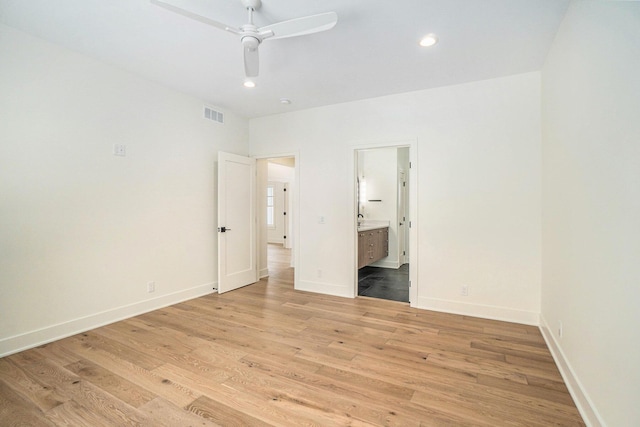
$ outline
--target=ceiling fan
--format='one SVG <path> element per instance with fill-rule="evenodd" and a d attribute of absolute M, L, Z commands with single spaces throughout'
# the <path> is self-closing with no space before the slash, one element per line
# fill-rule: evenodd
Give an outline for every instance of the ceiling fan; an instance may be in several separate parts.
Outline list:
<path fill-rule="evenodd" d="M 236 28 L 216 21 L 206 16 L 210 11 L 211 0 L 150 0 L 155 4 L 182 15 L 235 34 L 239 36 L 244 50 L 244 61 L 245 73 L 247 77 L 257 77 L 259 70 L 259 62 L 258 47 L 265 40 L 299 36 L 323 31 L 333 28 L 337 22 L 337 13 L 329 12 L 297 18 L 261 27 L 257 27 L 253 22 L 253 13 L 261 7 L 261 0 L 240 0 L 248 13 L 248 23 Z"/>

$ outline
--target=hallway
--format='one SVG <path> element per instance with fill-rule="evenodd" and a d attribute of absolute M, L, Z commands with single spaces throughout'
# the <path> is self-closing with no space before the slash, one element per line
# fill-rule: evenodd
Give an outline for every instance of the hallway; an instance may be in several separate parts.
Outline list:
<path fill-rule="evenodd" d="M 267 250 L 267 263 L 269 278 L 274 279 L 285 280 L 293 282 L 293 267 L 291 267 L 291 249 L 284 248 L 282 244 L 276 243 L 269 243 Z"/>

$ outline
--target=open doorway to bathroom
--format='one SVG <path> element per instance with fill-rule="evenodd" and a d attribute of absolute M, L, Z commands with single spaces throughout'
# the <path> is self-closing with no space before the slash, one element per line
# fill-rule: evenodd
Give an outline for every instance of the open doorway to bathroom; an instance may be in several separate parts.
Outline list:
<path fill-rule="evenodd" d="M 358 278 L 357 295 L 406 302 L 410 302 L 409 227 L 409 188 L 410 148 L 402 146 L 356 150 L 356 172 L 358 255 Z"/>

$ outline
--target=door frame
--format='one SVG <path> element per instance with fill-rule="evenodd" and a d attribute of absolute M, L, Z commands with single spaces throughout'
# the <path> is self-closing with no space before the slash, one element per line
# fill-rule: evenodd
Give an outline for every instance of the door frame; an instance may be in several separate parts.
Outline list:
<path fill-rule="evenodd" d="M 293 215 L 292 222 L 293 233 L 288 232 L 293 236 L 288 236 L 286 240 L 290 240 L 292 255 L 292 266 L 294 269 L 294 289 L 297 289 L 297 284 L 299 281 L 299 254 L 300 246 L 299 242 L 300 238 L 299 215 L 300 210 L 299 205 L 300 184 L 299 151 L 279 153 L 272 154 L 252 156 L 256 161 L 274 158 L 294 158 L 294 178 L 293 191 L 289 185 L 287 192 L 291 200 L 292 212 L 287 211 L 287 215 Z M 260 248 L 261 243 L 260 236 L 266 235 L 266 221 L 258 221 L 257 234 L 256 238 L 258 250 L 258 271 L 262 260 Z M 261 189 L 257 187 L 256 190 L 257 198 L 263 193 Z M 256 200 L 258 208 L 258 215 L 260 215 L 260 201 Z"/>
<path fill-rule="evenodd" d="M 402 169 L 398 171 L 398 198 L 397 203 L 398 217 L 398 221 L 403 221 L 402 233 L 398 233 L 398 239 L 399 261 L 400 266 L 409 262 L 410 251 L 406 244 L 407 241 L 411 241 L 408 235 L 409 230 L 407 218 L 408 210 L 406 209 L 409 201 L 407 187 L 406 188 L 408 170 Z"/>
<path fill-rule="evenodd" d="M 353 296 L 358 297 L 358 255 L 357 222 L 358 203 L 357 196 L 357 151 L 381 148 L 400 148 L 405 147 L 409 148 L 409 155 L 410 167 L 407 178 L 409 189 L 409 219 L 410 223 L 409 234 L 409 278 L 410 282 L 409 297 L 411 307 L 417 307 L 419 293 L 418 284 L 418 208 L 417 204 L 418 198 L 418 148 L 417 137 L 392 140 L 361 141 L 350 146 L 349 176 L 351 181 L 349 185 L 351 192 L 351 215 L 352 221 L 350 225 L 353 242 L 353 257 L 352 261 L 353 281 Z"/>

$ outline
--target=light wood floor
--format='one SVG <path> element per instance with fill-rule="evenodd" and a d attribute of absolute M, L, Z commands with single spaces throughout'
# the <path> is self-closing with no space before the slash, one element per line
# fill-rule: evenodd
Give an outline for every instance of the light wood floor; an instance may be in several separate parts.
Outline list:
<path fill-rule="evenodd" d="M 281 425 L 514 426 L 584 425 L 536 327 L 444 314 L 409 308 L 407 304 L 366 298 L 348 299 L 293 291 L 292 270 L 287 268 L 286 256 L 274 254 L 272 276 L 252 286 L 221 295 L 212 295 L 185 302 L 0 359 L 0 425 L 143 426 Z"/>

